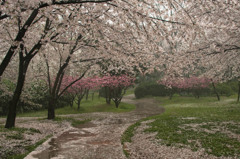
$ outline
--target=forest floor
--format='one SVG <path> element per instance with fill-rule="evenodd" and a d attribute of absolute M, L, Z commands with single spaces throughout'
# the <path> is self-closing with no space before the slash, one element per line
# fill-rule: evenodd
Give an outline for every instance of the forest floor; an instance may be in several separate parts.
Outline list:
<path fill-rule="evenodd" d="M 165 111 L 164 108 L 159 106 L 159 101 L 153 98 L 147 98 L 136 100 L 133 95 L 129 95 L 123 98 L 123 102 L 137 105 L 134 111 L 123 113 L 114 113 L 106 112 L 65 115 L 57 118 L 60 120 L 51 121 L 41 118 L 37 118 L 23 117 L 17 118 L 16 123 L 17 127 L 15 131 L 0 131 L 0 156 L 3 158 L 15 153 L 24 153 L 28 150 L 33 151 L 24 158 L 31 159 L 37 158 L 42 159 L 51 159 L 49 158 L 59 159 L 125 159 L 127 154 L 128 158 L 135 159 L 143 158 L 147 159 L 166 158 L 172 159 L 179 158 L 211 158 L 213 159 L 218 157 L 212 155 L 206 154 L 204 150 L 200 149 L 196 151 L 192 151 L 191 147 L 168 146 L 170 145 L 159 144 L 160 141 L 156 139 L 157 132 L 150 132 L 146 133 L 145 130 L 150 128 L 149 124 L 158 121 L 157 118 L 154 118 L 146 120 L 140 120 L 148 117 L 161 114 Z M 130 126 L 137 122 L 138 124 L 134 129 L 134 131 L 128 131 L 133 134 L 126 134 L 131 137 L 131 142 L 123 141 L 123 137 L 126 133 Z M 27 147 L 33 144 L 40 145 L 34 151 L 34 147 Z M 72 126 L 69 121 L 74 121 L 76 127 Z M 5 119 L 0 119 L 0 124 L 4 123 Z M 78 125 L 76 121 L 82 122 L 83 124 Z M 44 138 L 49 138 L 42 144 Z"/>

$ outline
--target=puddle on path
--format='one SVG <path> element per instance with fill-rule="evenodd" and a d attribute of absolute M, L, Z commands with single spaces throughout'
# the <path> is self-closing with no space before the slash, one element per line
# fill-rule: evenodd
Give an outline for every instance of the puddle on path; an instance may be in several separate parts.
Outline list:
<path fill-rule="evenodd" d="M 96 134 L 94 134 L 88 131 L 84 130 L 84 128 L 89 128 L 96 127 L 96 125 L 90 122 L 84 124 L 82 124 L 76 127 L 79 129 L 71 130 L 67 131 L 62 134 L 56 138 L 52 138 L 50 142 L 49 143 L 50 147 L 47 149 L 37 154 L 33 155 L 34 158 L 43 159 L 48 159 L 59 156 L 59 152 L 67 151 L 68 150 L 72 148 L 70 147 L 64 146 L 68 148 L 63 148 L 63 144 L 64 145 L 65 145 L 69 142 L 78 140 L 85 137 L 89 137 L 96 136 Z"/>
<path fill-rule="evenodd" d="M 142 100 L 144 101 L 134 101 L 136 105 L 136 110 L 128 113 L 123 114 L 111 115 L 107 116 L 103 119 L 95 120 L 96 125 L 90 122 L 77 126 L 77 129 L 68 131 L 62 134 L 56 138 L 51 139 L 49 143 L 50 147 L 47 149 L 39 153 L 31 156 L 40 159 L 56 159 L 71 158 L 78 159 L 80 155 L 82 159 L 83 158 L 123 158 L 122 146 L 120 143 L 121 135 L 119 132 L 126 128 L 126 124 L 133 123 L 141 118 L 157 114 L 164 112 L 164 109 L 157 106 L 157 105 L 154 101 L 147 99 Z M 116 128 L 120 128 L 115 130 L 112 130 Z M 97 126 L 97 128 L 93 128 Z"/>

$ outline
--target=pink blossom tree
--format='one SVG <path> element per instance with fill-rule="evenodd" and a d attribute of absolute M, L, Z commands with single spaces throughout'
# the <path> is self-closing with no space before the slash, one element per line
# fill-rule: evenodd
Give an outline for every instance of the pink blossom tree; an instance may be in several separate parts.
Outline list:
<path fill-rule="evenodd" d="M 73 90 L 75 91 L 77 99 L 78 111 L 80 108 L 81 100 L 83 99 L 84 95 L 86 95 L 89 91 L 91 89 L 95 89 L 97 88 L 99 83 L 98 82 L 98 77 L 91 77 L 93 78 L 87 77 L 89 78 L 84 78 L 75 83 L 72 87 Z"/>
<path fill-rule="evenodd" d="M 105 92 L 107 92 L 106 97 L 107 98 L 109 103 L 109 100 L 113 100 L 115 104 L 115 105 L 117 109 L 119 105 L 123 96 L 126 92 L 126 89 L 134 84 L 135 78 L 130 77 L 126 75 L 114 76 L 109 76 L 109 75 L 101 78 L 101 86 L 105 88 Z"/>
<path fill-rule="evenodd" d="M 71 107 L 73 106 L 74 102 L 76 99 L 77 98 L 78 111 L 80 108 L 80 104 L 82 99 L 86 93 L 86 90 L 89 89 L 89 84 L 87 79 L 82 78 L 82 79 L 79 80 L 72 85 L 65 91 L 64 95 L 69 96 L 71 101 Z M 64 77 L 63 82 L 61 87 L 63 87 L 60 89 L 65 89 L 68 85 L 77 79 L 78 78 L 74 78 L 70 76 L 68 77 Z"/>
<path fill-rule="evenodd" d="M 171 100 L 173 93 L 176 91 L 173 91 L 174 89 L 183 90 L 191 91 L 198 99 L 200 95 L 200 92 L 202 89 L 209 88 L 212 82 L 213 81 L 209 79 L 204 77 L 200 77 L 192 76 L 193 77 L 186 78 L 172 79 L 174 80 L 167 79 L 158 81 L 159 84 L 162 84 L 166 86 L 170 91 L 170 98 Z"/>

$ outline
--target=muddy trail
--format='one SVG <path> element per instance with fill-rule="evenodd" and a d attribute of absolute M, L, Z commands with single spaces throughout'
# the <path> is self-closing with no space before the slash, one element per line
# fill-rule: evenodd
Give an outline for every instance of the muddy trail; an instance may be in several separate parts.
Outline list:
<path fill-rule="evenodd" d="M 52 158 L 57 159 L 122 159 L 126 158 L 123 152 L 121 142 L 121 136 L 128 126 L 143 118 L 154 115 L 163 113 L 164 109 L 158 106 L 158 103 L 153 99 L 146 99 L 134 100 L 134 95 L 131 95 L 124 97 L 123 102 L 134 104 L 136 105 L 136 109 L 134 111 L 126 113 L 90 113 L 84 115 L 90 118 L 95 118 L 90 122 L 83 124 L 76 128 L 73 128 L 67 131 L 56 137 L 54 137 L 49 140 L 28 155 L 25 159 L 30 159 L 34 158 L 39 159 L 48 159 Z"/>

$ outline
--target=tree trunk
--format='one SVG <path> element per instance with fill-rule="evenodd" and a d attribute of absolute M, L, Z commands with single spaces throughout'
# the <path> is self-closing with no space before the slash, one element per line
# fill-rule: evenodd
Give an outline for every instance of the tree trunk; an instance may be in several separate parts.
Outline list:
<path fill-rule="evenodd" d="M 126 92 L 126 88 L 125 88 L 120 87 L 116 88 L 112 90 L 111 91 L 111 97 L 115 104 L 116 108 L 118 108 L 120 103 L 121 103 L 121 101 L 123 96 Z"/>
<path fill-rule="evenodd" d="M 76 104 L 78 104 L 78 108 L 76 109 L 80 110 L 80 107 L 81 99 L 78 99 L 78 103 Z"/>
<path fill-rule="evenodd" d="M 55 117 L 55 106 L 58 100 L 63 94 L 67 89 L 68 88 L 73 84 L 79 80 L 85 75 L 86 71 L 77 79 L 66 87 L 60 92 L 60 88 L 62 83 L 63 75 L 64 77 L 65 70 L 67 67 L 70 61 L 72 56 L 71 56 L 75 51 L 76 48 L 79 41 L 82 37 L 83 36 L 79 35 L 75 42 L 75 44 L 71 49 L 68 56 L 63 65 L 61 65 L 57 73 L 57 75 L 54 82 L 53 87 L 51 87 L 51 81 L 50 77 L 48 61 L 47 60 L 45 61 L 47 66 L 48 72 L 48 81 L 50 96 L 51 96 L 48 107 L 48 119 L 54 119 Z"/>
<path fill-rule="evenodd" d="M 107 104 L 111 104 L 111 97 L 110 88 L 109 87 L 105 87 L 105 94 L 106 102 Z"/>
<path fill-rule="evenodd" d="M 88 100 L 89 93 L 89 89 L 87 89 L 86 92 L 86 100 Z"/>
<path fill-rule="evenodd" d="M 76 95 L 71 95 L 70 107 L 72 108 L 74 103 L 74 101 L 76 97 Z"/>
<path fill-rule="evenodd" d="M 11 128 L 15 126 L 16 111 L 17 107 L 24 84 L 25 79 L 28 66 L 29 66 L 29 61 L 30 63 L 31 58 L 25 59 L 24 60 L 23 55 L 21 51 L 19 54 L 19 67 L 18 76 L 17 85 L 12 98 L 9 103 L 9 110 L 5 126 L 5 128 Z"/>
<path fill-rule="evenodd" d="M 119 101 L 115 101 L 115 105 L 117 109 L 118 108 L 120 103 Z"/>
<path fill-rule="evenodd" d="M 106 98 L 106 103 L 110 105 L 111 103 L 111 99 L 107 97 Z"/>
<path fill-rule="evenodd" d="M 238 89 L 238 97 L 237 102 L 239 102 L 240 98 L 240 80 L 238 83 L 239 88 Z"/>
<path fill-rule="evenodd" d="M 70 106 L 72 109 L 73 105 L 73 100 L 71 100 L 70 102 Z"/>
<path fill-rule="evenodd" d="M 6 68 L 10 62 L 13 55 L 18 46 L 19 45 L 12 45 L 9 49 L 6 55 L 2 61 L 1 65 L 0 66 L 0 77 L 1 77 Z"/>
<path fill-rule="evenodd" d="M 15 102 L 19 102 L 15 99 L 12 99 L 9 103 L 9 111 L 7 116 L 6 125 L 5 123 L 5 128 L 10 128 L 15 127 L 16 110 L 17 103 Z"/>
<path fill-rule="evenodd" d="M 49 121 L 50 119 L 54 119 L 55 117 L 55 111 L 56 99 L 52 97 L 49 99 L 48 106 L 48 117 Z"/>
<path fill-rule="evenodd" d="M 100 95 L 100 89 L 98 92 L 98 98 L 99 100 L 101 96 Z"/>
<path fill-rule="evenodd" d="M 213 90 L 214 88 L 214 93 L 216 94 L 218 101 L 220 101 L 220 97 L 216 89 L 214 82 L 212 82 Z"/>

